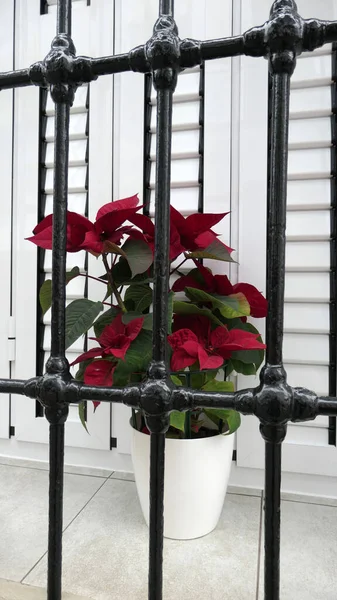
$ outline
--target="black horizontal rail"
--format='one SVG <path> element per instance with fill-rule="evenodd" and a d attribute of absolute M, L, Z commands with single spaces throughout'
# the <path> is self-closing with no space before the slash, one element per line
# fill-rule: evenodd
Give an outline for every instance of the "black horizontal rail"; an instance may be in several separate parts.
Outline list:
<path fill-rule="evenodd" d="M 281 448 L 286 435 L 288 422 L 302 422 L 315 419 L 318 415 L 337 416 L 337 397 L 320 398 L 306 388 L 292 388 L 288 383 L 282 360 L 288 139 L 290 82 L 298 55 L 337 40 L 337 22 L 300 18 L 295 0 L 274 0 L 269 20 L 237 37 L 202 41 L 179 38 L 177 26 L 174 20 L 173 0 L 159 0 L 159 17 L 154 26 L 153 34 L 147 42 L 125 54 L 96 58 L 77 56 L 71 36 L 71 0 L 58 0 L 57 34 L 45 59 L 26 69 L 0 74 L 0 89 L 13 88 L 34 85 L 49 89 L 55 104 L 55 149 L 54 164 L 51 355 L 47 363 L 45 374 L 27 381 L 0 379 L 0 393 L 13 393 L 39 399 L 50 425 L 50 464 L 48 566 L 48 600 L 61 600 L 62 533 L 64 430 L 70 404 L 86 400 L 120 403 L 143 410 L 151 434 L 149 600 L 162 600 L 163 515 L 165 435 L 169 425 L 169 414 L 174 410 L 184 411 L 197 408 L 226 408 L 259 418 L 261 434 L 265 442 L 265 600 L 279 600 Z M 169 283 L 169 223 L 172 111 L 172 98 L 181 70 L 199 65 L 204 61 L 239 55 L 268 58 L 272 97 L 267 224 L 267 294 L 269 302 L 266 365 L 261 370 L 259 387 L 230 393 L 210 392 L 175 386 L 171 381 L 166 354 L 167 318 L 167 295 Z M 88 386 L 71 378 L 65 354 L 65 290 L 67 189 L 69 138 L 69 113 L 78 87 L 102 76 L 126 71 L 150 73 L 157 93 L 156 218 L 155 226 L 153 359 L 144 382 L 122 388 L 109 388 Z"/>

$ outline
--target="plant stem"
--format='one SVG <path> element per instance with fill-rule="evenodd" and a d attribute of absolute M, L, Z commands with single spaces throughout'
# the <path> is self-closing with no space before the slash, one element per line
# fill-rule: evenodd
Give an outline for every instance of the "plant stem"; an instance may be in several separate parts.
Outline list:
<path fill-rule="evenodd" d="M 127 310 L 124 304 L 120 294 L 114 282 L 113 281 L 110 268 L 108 263 L 107 256 L 106 254 L 102 254 L 102 257 L 105 268 L 107 273 L 108 281 L 108 282 L 115 297 L 119 306 L 124 313 L 128 311 Z"/>
<path fill-rule="evenodd" d="M 105 281 L 101 279 L 90 275 L 85 273 L 80 273 L 79 275 L 84 277 L 89 278 L 96 281 L 100 282 L 106 285 L 106 281 Z"/>
<path fill-rule="evenodd" d="M 174 268 L 170 274 L 171 275 L 175 273 L 187 260 L 186 256 L 184 259 L 178 266 Z"/>

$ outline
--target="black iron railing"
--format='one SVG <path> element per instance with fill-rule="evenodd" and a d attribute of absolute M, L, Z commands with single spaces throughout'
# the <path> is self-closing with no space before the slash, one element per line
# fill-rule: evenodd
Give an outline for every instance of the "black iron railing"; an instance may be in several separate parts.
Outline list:
<path fill-rule="evenodd" d="M 52 287 L 53 292 L 51 354 L 47 364 L 46 374 L 27 381 L 13 380 L 0 380 L 0 392 L 21 394 L 40 400 L 50 425 L 50 471 L 48 569 L 48 600 L 61 600 L 62 528 L 64 430 L 69 404 L 85 400 L 122 403 L 144 411 L 151 434 L 149 600 L 162 600 L 163 505 L 165 434 L 168 428 L 170 411 L 209 407 L 231 408 L 248 415 L 255 414 L 259 420 L 266 451 L 265 472 L 265 600 L 279 600 L 281 447 L 286 435 L 288 423 L 315 419 L 318 415 L 337 416 L 337 398 L 320 398 L 304 388 L 290 388 L 282 362 L 287 170 L 290 79 L 296 65 L 296 57 L 303 51 L 310 51 L 327 43 L 337 41 L 337 22 L 328 22 L 315 19 L 303 20 L 298 14 L 295 0 L 274 0 L 268 22 L 234 38 L 203 41 L 188 39 L 180 40 L 173 16 L 173 0 L 159 0 L 159 16 L 149 41 L 125 54 L 100 58 L 76 57 L 71 35 L 71 0 L 58 0 L 57 33 L 47 58 L 27 69 L 0 74 L 0 89 L 32 85 L 50 89 L 55 105 L 55 164 L 54 177 Z M 176 387 L 170 381 L 166 359 L 167 305 L 169 282 L 169 228 L 172 98 L 179 73 L 182 69 L 195 66 L 211 59 L 235 56 L 244 55 L 268 58 L 271 77 L 272 104 L 269 167 L 270 176 L 267 215 L 267 292 L 269 303 L 269 315 L 267 321 L 267 356 L 258 387 L 233 393 L 208 392 Z M 65 307 L 66 229 L 69 113 L 77 87 L 102 75 L 130 71 L 151 73 L 157 94 L 157 144 L 155 206 L 156 217 L 153 356 L 145 383 L 124 388 L 98 388 L 85 385 L 72 379 L 65 355 Z"/>

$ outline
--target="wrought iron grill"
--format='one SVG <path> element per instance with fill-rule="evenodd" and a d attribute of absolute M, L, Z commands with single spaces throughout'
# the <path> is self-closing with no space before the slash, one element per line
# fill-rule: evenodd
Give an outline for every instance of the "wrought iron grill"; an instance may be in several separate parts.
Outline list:
<path fill-rule="evenodd" d="M 265 448 L 265 600 L 279 600 L 281 449 L 287 430 L 287 423 L 314 420 L 318 415 L 337 416 L 337 397 L 320 397 L 305 388 L 290 388 L 282 362 L 288 136 L 290 80 L 296 66 L 296 58 L 302 51 L 311 51 L 325 44 L 337 42 L 337 23 L 315 19 L 305 20 L 300 17 L 294 0 L 274 0 L 268 22 L 236 37 L 203 41 L 179 38 L 174 16 L 174 0 L 159 0 L 159 16 L 155 24 L 152 37 L 144 44 L 124 54 L 99 58 L 77 57 L 71 35 L 71 0 L 58 0 L 56 36 L 45 59 L 26 69 L 0 74 L 0 89 L 34 85 L 50 89 L 55 105 L 55 157 L 53 209 L 52 301 L 52 323 L 51 354 L 46 367 L 46 374 L 27 380 L 0 380 L 0 392 L 20 394 L 38 400 L 44 408 L 50 427 L 49 535 L 48 544 L 48 600 L 61 600 L 63 472 L 64 460 L 64 431 L 70 403 L 77 403 L 83 400 L 123 403 L 130 407 L 144 411 L 151 437 L 150 484 L 149 580 L 149 600 L 162 600 L 163 513 L 165 433 L 169 425 L 169 413 L 173 410 L 184 411 L 201 407 L 234 409 L 245 415 L 257 415 Z M 175 387 L 170 379 L 166 357 L 167 309 L 169 282 L 169 229 L 172 99 L 180 70 L 202 64 L 204 61 L 239 55 L 268 58 L 271 77 L 271 137 L 269 163 L 270 178 L 267 205 L 267 295 L 269 302 L 266 361 L 258 388 L 229 393 L 207 392 Z M 98 388 L 82 384 L 71 377 L 65 354 L 65 298 L 67 186 L 70 108 L 78 87 L 101 76 L 126 71 L 151 73 L 157 95 L 156 187 L 155 192 L 156 230 L 154 268 L 154 300 L 153 355 L 145 383 L 124 388 Z"/>

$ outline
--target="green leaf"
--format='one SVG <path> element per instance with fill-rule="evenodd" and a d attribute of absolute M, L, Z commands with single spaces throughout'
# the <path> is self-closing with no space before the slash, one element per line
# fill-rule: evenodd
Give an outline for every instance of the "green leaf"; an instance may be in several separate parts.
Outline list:
<path fill-rule="evenodd" d="M 144 273 L 152 265 L 153 261 L 153 256 L 151 248 L 142 240 L 130 239 L 125 242 L 122 248 L 127 260 L 131 271 L 132 277 L 139 274 Z"/>
<path fill-rule="evenodd" d="M 95 334 L 96 337 L 99 338 L 103 331 L 105 327 L 111 323 L 115 317 L 120 311 L 120 309 L 118 308 L 112 307 L 106 311 L 95 321 L 93 325 Z"/>
<path fill-rule="evenodd" d="M 238 360 L 231 358 L 231 363 L 233 367 L 233 368 L 236 372 L 237 373 L 249 376 L 250 375 L 256 375 L 257 370 L 255 365 L 253 364 L 247 364 Z"/>
<path fill-rule="evenodd" d="M 180 315 L 200 315 L 208 317 L 212 322 L 219 326 L 223 326 L 223 324 L 212 312 L 212 311 L 206 308 L 200 308 L 194 304 L 190 302 L 178 301 L 173 301 L 173 312 Z"/>
<path fill-rule="evenodd" d="M 185 430 L 185 422 L 186 414 L 182 412 L 177 411 L 173 411 L 170 415 L 170 426 L 174 428 L 184 432 Z"/>
<path fill-rule="evenodd" d="M 44 315 L 51 306 L 52 300 L 52 283 L 51 279 L 45 280 L 40 289 L 39 295 L 39 299 L 41 308 Z M 66 273 L 66 285 L 73 279 L 80 275 L 80 269 L 76 266 Z"/>
<path fill-rule="evenodd" d="M 90 434 L 89 433 L 85 419 L 85 407 L 86 403 L 85 401 L 81 401 L 78 406 L 79 417 L 83 427 L 84 427 L 88 434 Z"/>
<path fill-rule="evenodd" d="M 210 419 L 218 425 L 220 420 L 227 424 L 228 428 L 223 432 L 226 434 L 231 434 L 235 432 L 239 427 L 241 423 L 241 418 L 239 413 L 233 410 L 219 409 L 205 409 L 204 412 Z"/>
<path fill-rule="evenodd" d="M 132 311 L 129 312 L 125 313 L 124 312 L 122 319 L 123 324 L 127 324 L 136 318 L 143 318 L 144 320 L 142 329 L 152 331 L 153 325 L 153 313 L 143 314 Z"/>
<path fill-rule="evenodd" d="M 179 377 L 175 375 L 172 375 L 170 376 L 173 383 L 178 386 L 182 386 L 182 382 L 180 378 Z"/>
<path fill-rule="evenodd" d="M 103 309 L 103 304 L 100 302 L 94 302 L 84 298 L 75 300 L 66 307 L 66 325 L 65 329 L 66 339 L 66 348 L 69 348 L 79 337 L 87 332 L 93 324 L 97 316 Z"/>
<path fill-rule="evenodd" d="M 229 381 L 221 381 L 214 379 L 212 379 L 205 384 L 202 389 L 205 391 L 209 391 L 228 392 L 233 392 L 234 390 L 234 386 L 233 382 Z"/>
<path fill-rule="evenodd" d="M 125 258 L 121 257 L 117 263 L 113 267 L 111 271 L 113 280 L 117 286 L 134 284 L 133 285 L 145 283 L 149 283 L 153 282 L 153 270 L 152 265 L 150 269 L 149 268 L 150 273 L 147 272 L 139 274 L 132 278 L 131 270 L 127 261 Z M 102 279 L 107 280 L 107 276 L 106 274 L 102 276 Z"/>
<path fill-rule="evenodd" d="M 211 259 L 220 260 L 226 262 L 236 262 L 231 257 L 229 253 L 226 248 L 219 240 L 215 239 L 206 249 L 189 253 L 185 253 L 187 258 Z"/>
<path fill-rule="evenodd" d="M 152 301 L 152 291 L 151 287 L 147 284 L 143 284 L 141 285 L 131 285 L 127 288 L 124 299 L 124 302 L 128 310 L 133 311 L 137 313 L 141 313 L 145 310 L 151 305 Z"/>
<path fill-rule="evenodd" d="M 152 358 L 152 331 L 142 330 L 137 337 L 131 344 L 125 356 L 125 360 L 120 360 L 114 373 L 114 381 L 116 375 L 120 377 L 128 375 L 132 373 L 141 373 L 146 372 L 149 364 Z"/>
<path fill-rule="evenodd" d="M 202 290 L 196 288 L 186 287 L 185 290 L 186 295 L 192 302 L 203 303 L 211 303 L 214 309 L 217 308 L 223 316 L 230 319 L 235 317 L 248 316 L 250 313 L 250 306 L 245 296 L 241 293 L 234 294 L 229 296 L 217 296 L 209 294 Z"/>

